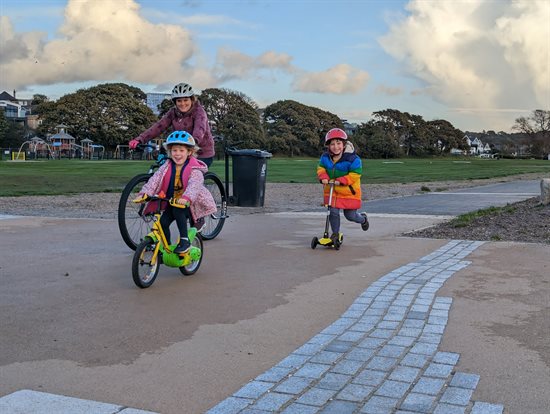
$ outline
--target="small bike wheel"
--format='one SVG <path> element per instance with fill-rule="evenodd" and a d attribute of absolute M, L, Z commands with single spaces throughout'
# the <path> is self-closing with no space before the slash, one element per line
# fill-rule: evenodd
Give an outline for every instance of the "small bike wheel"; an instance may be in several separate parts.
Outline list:
<path fill-rule="evenodd" d="M 132 262 L 132 274 L 134 282 L 139 288 L 147 288 L 151 286 L 155 280 L 158 274 L 160 266 L 160 255 L 157 255 L 157 260 L 153 265 L 151 262 L 156 246 L 156 242 L 149 238 L 145 238 L 137 247 Z"/>
<path fill-rule="evenodd" d="M 313 237 L 312 241 L 311 242 L 311 248 L 314 249 L 316 248 L 319 241 L 317 237 Z"/>
<path fill-rule="evenodd" d="M 201 264 L 204 253 L 202 238 L 198 233 L 191 243 L 191 246 L 199 248 L 201 252 L 200 258 L 196 261 L 192 262 L 187 266 L 183 266 L 179 268 L 180 272 L 184 275 L 192 275 L 197 272 Z"/>
<path fill-rule="evenodd" d="M 152 223 L 144 218 L 142 214 L 145 204 L 138 204 L 131 202 L 151 176 L 150 174 L 141 174 L 132 178 L 125 187 L 120 197 L 118 209 L 118 223 L 120 232 L 123 239 L 130 249 L 135 250 L 138 245 L 150 231 Z"/>
<path fill-rule="evenodd" d="M 222 230 L 225 220 L 227 212 L 227 197 L 222 183 L 219 177 L 214 172 L 207 172 L 204 176 L 204 185 L 209 191 L 211 193 L 216 204 L 217 210 L 216 212 L 205 217 L 205 223 L 201 231 L 201 235 L 204 240 L 210 240 L 215 238 Z"/>

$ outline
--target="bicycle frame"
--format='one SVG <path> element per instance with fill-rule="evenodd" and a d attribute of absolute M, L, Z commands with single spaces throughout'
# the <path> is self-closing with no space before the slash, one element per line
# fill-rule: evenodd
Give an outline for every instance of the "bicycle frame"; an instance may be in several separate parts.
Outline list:
<path fill-rule="evenodd" d="M 163 259 L 164 264 L 170 267 L 180 267 L 189 265 L 193 261 L 198 260 L 201 254 L 200 249 L 196 249 L 195 247 L 191 247 L 189 251 L 181 255 L 174 253 L 167 239 L 160 222 L 161 213 L 160 208 L 161 201 L 169 201 L 161 198 L 154 198 L 151 202 L 158 202 L 159 204 L 153 218 L 153 223 L 151 231 L 147 236 L 151 238 L 156 243 L 152 258 L 151 259 L 151 264 L 154 265 L 157 263 L 159 252 L 168 256 Z M 189 231 L 190 240 L 197 236 L 196 230 L 193 226 Z"/>

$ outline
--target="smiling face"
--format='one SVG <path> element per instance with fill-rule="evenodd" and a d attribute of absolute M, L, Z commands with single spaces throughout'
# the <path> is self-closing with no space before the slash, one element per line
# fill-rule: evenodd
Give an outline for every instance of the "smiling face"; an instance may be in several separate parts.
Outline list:
<path fill-rule="evenodd" d="M 190 97 L 181 97 L 183 98 L 178 98 L 175 100 L 175 104 L 179 111 L 183 113 L 188 112 L 191 108 L 193 104 L 193 99 Z"/>
<path fill-rule="evenodd" d="M 343 152 L 345 144 L 343 140 L 339 139 L 333 139 L 328 142 L 328 148 L 330 153 L 334 156 L 341 156 Z"/>
<path fill-rule="evenodd" d="M 187 146 L 178 144 L 174 144 L 169 147 L 170 153 L 171 158 L 175 164 L 179 166 L 183 165 L 188 158 L 192 154 L 192 150 Z"/>

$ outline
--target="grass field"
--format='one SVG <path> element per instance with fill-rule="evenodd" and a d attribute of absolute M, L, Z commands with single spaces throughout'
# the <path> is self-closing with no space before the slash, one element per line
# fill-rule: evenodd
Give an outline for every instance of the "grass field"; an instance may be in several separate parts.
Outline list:
<path fill-rule="evenodd" d="M 41 195 L 50 195 L 87 192 L 119 192 L 133 175 L 147 171 L 151 161 L 128 161 L 50 160 L 48 161 L 0 161 L 0 196 Z M 447 158 L 378 160 L 363 160 L 363 183 L 400 183 L 481 179 L 528 173 L 550 173 L 550 161 L 542 160 L 520 160 L 467 158 L 469 159 Z M 316 182 L 316 168 L 318 159 L 292 158 L 272 158 L 267 160 L 267 182 L 312 183 Z M 215 161 L 211 169 L 223 178 L 224 172 L 224 161 Z"/>

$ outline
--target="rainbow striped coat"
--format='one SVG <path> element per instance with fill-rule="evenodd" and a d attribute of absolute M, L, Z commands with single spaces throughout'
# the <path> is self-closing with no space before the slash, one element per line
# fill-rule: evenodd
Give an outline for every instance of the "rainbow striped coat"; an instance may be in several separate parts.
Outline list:
<path fill-rule="evenodd" d="M 360 180 L 362 173 L 362 163 L 360 158 L 355 152 L 352 147 L 346 146 L 345 150 L 340 159 L 334 164 L 327 150 L 321 157 L 317 169 L 317 175 L 320 181 L 324 179 L 339 181 L 341 185 L 335 185 L 333 195 L 332 206 L 341 209 L 359 209 L 361 206 L 361 184 Z M 328 204 L 330 187 L 327 184 L 324 188 L 324 203 Z"/>

